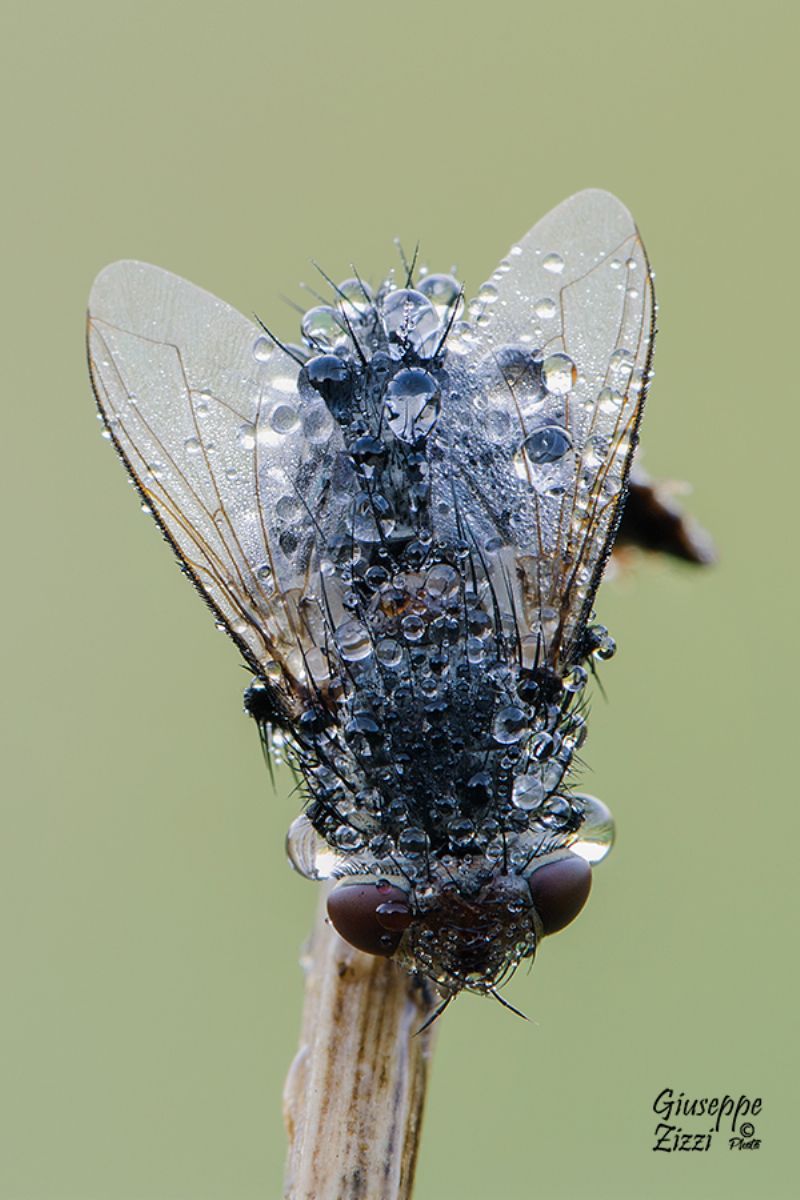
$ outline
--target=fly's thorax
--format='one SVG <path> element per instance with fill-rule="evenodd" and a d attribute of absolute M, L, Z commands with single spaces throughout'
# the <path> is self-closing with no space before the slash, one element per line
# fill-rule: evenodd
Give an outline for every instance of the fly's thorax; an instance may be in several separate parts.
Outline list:
<path fill-rule="evenodd" d="M 306 816 L 333 851 L 381 860 L 401 860 L 409 878 L 425 878 L 432 857 L 460 861 L 475 856 L 524 862 L 540 847 L 549 850 L 581 825 L 583 809 L 571 799 L 565 779 L 585 727 L 579 713 L 548 701 L 537 704 L 533 680 L 496 657 L 487 664 L 470 664 L 466 659 L 464 638 L 458 635 L 443 655 L 441 646 L 423 644 L 391 682 L 377 669 L 359 671 L 356 685 L 340 699 L 335 716 L 310 710 L 298 723 L 303 739 L 299 759 L 311 800 Z M 435 675 L 430 669 L 430 659 L 444 657 L 444 669 Z"/>
<path fill-rule="evenodd" d="M 570 793 L 567 775 L 587 732 L 579 698 L 587 673 L 580 665 L 561 675 L 548 666 L 529 666 L 521 656 L 509 615 L 492 602 L 494 594 L 472 571 L 470 562 L 454 555 L 419 572 L 373 567 L 354 596 L 358 614 L 334 624 L 330 640 L 338 655 L 337 674 L 296 719 L 294 745 L 310 798 L 306 819 L 331 852 L 382 873 L 398 861 L 409 879 L 425 880 L 433 857 L 459 864 L 474 857 L 510 863 L 515 870 L 537 854 L 548 853 L 574 835 L 583 821 L 583 807 Z"/>

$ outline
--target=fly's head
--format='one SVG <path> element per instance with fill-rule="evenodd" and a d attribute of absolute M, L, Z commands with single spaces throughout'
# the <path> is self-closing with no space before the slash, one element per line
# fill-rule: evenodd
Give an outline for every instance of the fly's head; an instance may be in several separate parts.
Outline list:
<path fill-rule="evenodd" d="M 433 980 L 446 997 L 464 990 L 491 994 L 506 980 L 523 958 L 533 957 L 541 938 L 564 927 L 576 917 L 587 900 L 591 884 L 591 868 L 584 858 L 569 852 L 551 856 L 528 875 L 488 871 L 478 864 L 457 881 L 435 866 L 426 885 L 410 889 L 403 882 L 344 880 L 333 890 L 327 903 L 330 920 L 342 938 L 364 952 L 394 958 L 400 964 Z"/>

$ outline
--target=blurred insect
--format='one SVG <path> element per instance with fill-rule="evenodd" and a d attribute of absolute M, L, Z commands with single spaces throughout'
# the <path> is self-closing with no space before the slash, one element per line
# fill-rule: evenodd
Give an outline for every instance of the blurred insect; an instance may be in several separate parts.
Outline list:
<path fill-rule="evenodd" d="M 604 857 L 614 837 L 611 814 L 599 800 L 572 789 L 568 775 L 586 734 L 582 692 L 596 663 L 613 655 L 614 641 L 593 619 L 594 598 L 620 523 L 652 360 L 655 311 L 651 269 L 632 217 L 614 196 L 591 189 L 564 201 L 513 248 L 467 306 L 458 280 L 444 273 L 384 282 L 374 293 L 360 278 L 348 279 L 302 317 L 302 345 L 285 345 L 219 300 L 158 267 L 118 261 L 101 272 L 91 291 L 88 328 L 91 375 L 105 428 L 164 535 L 255 675 L 244 701 L 267 742 L 279 740 L 304 780 L 308 803 L 287 836 L 291 863 L 308 878 L 339 880 L 328 901 L 331 920 L 341 936 L 368 953 L 389 956 L 434 980 L 447 1000 L 464 988 L 494 995 L 519 962 L 578 914 L 590 891 L 591 865 Z M 704 549 L 644 479 L 637 481 L 632 536 L 699 559 Z"/>

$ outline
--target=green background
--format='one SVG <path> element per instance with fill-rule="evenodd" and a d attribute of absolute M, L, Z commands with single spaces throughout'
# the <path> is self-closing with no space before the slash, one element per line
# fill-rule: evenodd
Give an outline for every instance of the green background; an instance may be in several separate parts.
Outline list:
<path fill-rule="evenodd" d="M 621 644 L 593 706 L 587 786 L 612 804 L 620 838 L 583 919 L 544 948 L 531 975 L 520 972 L 507 994 L 533 1018 L 527 1025 L 480 998 L 463 997 L 443 1019 L 418 1174 L 417 1200 L 556 1197 L 786 1197 L 797 1194 L 796 724 L 797 448 L 797 7 L 778 3 L 250 3 L 76 3 L 14 5 L 3 36 L 3 388 L 3 780 L 0 819 L 0 1200 L 244 1200 L 279 1196 L 283 1151 L 279 1093 L 297 1036 L 301 985 L 297 956 L 315 904 L 315 889 L 286 868 L 282 837 L 297 807 L 284 776 L 273 796 L 254 732 L 239 710 L 244 677 L 236 653 L 176 571 L 98 430 L 83 359 L 84 303 L 94 274 L 108 261 L 130 255 L 170 267 L 294 337 L 296 317 L 282 302 L 318 258 L 335 278 L 357 267 L 374 279 L 395 261 L 394 234 L 476 287 L 514 240 L 560 199 L 590 184 L 616 191 L 635 213 L 657 272 L 661 331 L 643 445 L 649 470 L 694 483 L 690 508 L 716 535 L 721 565 L 708 573 L 651 561 L 601 592 L 598 612 Z M 721 1138 L 708 1154 L 653 1154 L 653 1098 L 667 1085 L 695 1096 L 745 1092 L 763 1098 L 759 1152 L 730 1152 Z"/>

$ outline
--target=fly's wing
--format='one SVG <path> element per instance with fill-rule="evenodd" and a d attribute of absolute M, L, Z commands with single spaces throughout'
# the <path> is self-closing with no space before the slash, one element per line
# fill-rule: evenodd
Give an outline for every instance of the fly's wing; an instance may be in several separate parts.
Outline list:
<path fill-rule="evenodd" d="M 337 503 L 329 487 L 341 440 L 323 402 L 316 396 L 299 396 L 296 362 L 251 322 L 212 295 L 158 267 L 125 260 L 104 269 L 91 288 L 88 319 L 88 349 L 93 386 L 111 438 L 139 490 L 188 573 L 254 669 L 276 687 L 288 715 L 295 711 L 310 688 L 326 680 L 326 621 L 320 617 L 321 602 L 313 587 L 318 574 L 312 513 L 325 512 Z"/>
<path fill-rule="evenodd" d="M 484 560 L 496 596 L 511 610 L 522 637 L 524 661 L 541 660 L 564 671 L 580 652 L 579 641 L 612 543 L 624 498 L 650 368 L 655 310 L 651 274 L 642 242 L 630 213 L 613 195 L 590 189 L 565 201 L 538 223 L 506 257 L 469 307 L 470 320 L 453 330 L 455 392 L 461 397 L 443 434 L 449 441 L 446 478 L 438 475 L 439 511 L 450 510 Z"/>

